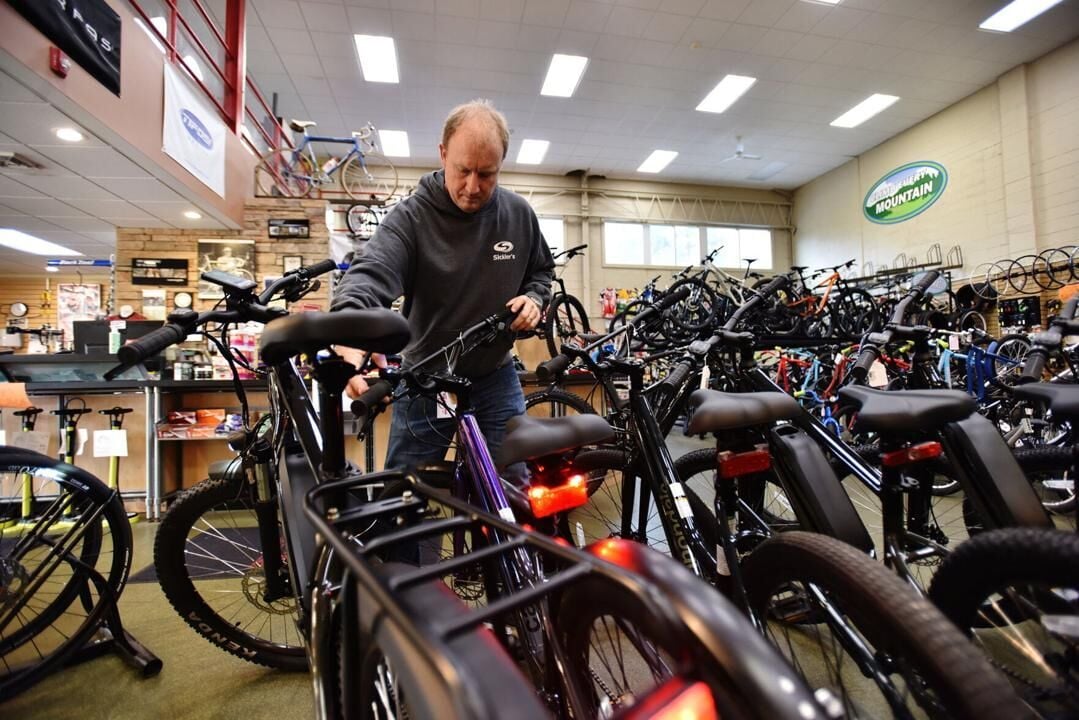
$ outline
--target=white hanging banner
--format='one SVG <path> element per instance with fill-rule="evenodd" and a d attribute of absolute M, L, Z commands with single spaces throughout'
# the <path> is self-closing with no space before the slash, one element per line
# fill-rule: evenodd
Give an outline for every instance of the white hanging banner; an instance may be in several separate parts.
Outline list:
<path fill-rule="evenodd" d="M 225 196 L 225 158 L 226 126 L 220 119 L 216 109 L 201 94 L 201 90 L 192 86 L 179 70 L 165 63 L 165 78 L 163 138 L 163 150 L 221 197 Z"/>

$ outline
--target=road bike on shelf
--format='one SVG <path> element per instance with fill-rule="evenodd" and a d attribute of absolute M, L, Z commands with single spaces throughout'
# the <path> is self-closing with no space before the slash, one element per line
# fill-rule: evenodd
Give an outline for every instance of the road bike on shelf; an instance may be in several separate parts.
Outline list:
<path fill-rule="evenodd" d="M 287 147 L 271 151 L 261 159 L 255 170 L 256 190 L 262 196 L 307 197 L 315 190 L 339 183 L 343 191 L 351 198 L 358 201 L 384 202 L 394 195 L 398 187 L 398 174 L 392 163 L 377 151 L 374 126 L 370 124 L 348 137 L 317 136 L 309 134 L 315 122 L 291 120 L 289 124 L 291 129 L 302 134 L 302 142 L 295 148 Z M 320 163 L 315 153 L 314 143 L 342 144 L 350 147 L 342 159 L 332 156 Z"/>

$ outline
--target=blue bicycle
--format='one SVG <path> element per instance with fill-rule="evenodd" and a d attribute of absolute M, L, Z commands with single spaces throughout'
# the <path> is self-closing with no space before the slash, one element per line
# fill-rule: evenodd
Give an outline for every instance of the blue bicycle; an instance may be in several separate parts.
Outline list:
<path fill-rule="evenodd" d="M 274 197 L 307 197 L 314 189 L 336 184 L 337 180 L 334 176 L 339 176 L 341 188 L 351 199 L 380 203 L 385 202 L 396 192 L 398 185 L 398 173 L 392 163 L 377 151 L 374 126 L 370 123 L 349 137 L 313 136 L 308 131 L 316 126 L 315 122 L 291 120 L 288 127 L 302 134 L 302 141 L 294 148 L 281 148 L 265 155 L 256 168 L 256 185 L 259 195 Z M 351 147 L 347 154 L 339 158 L 331 154 L 325 161 L 318 162 L 313 143 L 345 144 Z"/>

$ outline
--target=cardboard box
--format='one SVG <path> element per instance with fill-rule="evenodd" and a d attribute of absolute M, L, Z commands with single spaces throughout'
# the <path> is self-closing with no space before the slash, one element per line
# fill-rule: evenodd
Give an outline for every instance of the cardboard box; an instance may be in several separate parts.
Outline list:
<path fill-rule="evenodd" d="M 195 411 L 196 415 L 196 425 L 201 426 L 210 426 L 215 427 L 225 421 L 226 414 L 224 409 L 217 408 L 211 409 L 199 409 Z"/>
<path fill-rule="evenodd" d="M 168 412 L 166 418 L 169 425 L 194 425 L 197 421 L 196 411 L 192 410 L 177 410 Z"/>

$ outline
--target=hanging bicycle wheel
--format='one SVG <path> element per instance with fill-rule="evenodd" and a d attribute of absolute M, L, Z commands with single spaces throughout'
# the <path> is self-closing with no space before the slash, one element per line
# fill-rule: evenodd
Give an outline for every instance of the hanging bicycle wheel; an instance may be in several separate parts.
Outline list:
<path fill-rule="evenodd" d="M 995 350 L 988 358 L 990 371 L 996 379 L 1003 380 L 1014 378 L 1021 372 L 1024 361 L 1031 348 L 1031 342 L 1029 338 L 1020 334 L 1009 334 L 1000 339 Z"/>
<path fill-rule="evenodd" d="M 961 314 L 957 323 L 957 329 L 962 331 L 977 330 L 984 332 L 987 327 L 987 323 L 983 314 L 975 310 L 968 310 Z"/>
<path fill-rule="evenodd" d="M 350 206 L 346 214 L 346 221 L 349 231 L 355 235 L 363 237 L 372 237 L 379 224 L 379 215 L 369 206 L 362 203 L 358 203 Z"/>
<path fill-rule="evenodd" d="M 1043 251 L 1037 256 L 1032 269 L 1032 276 L 1038 287 L 1044 290 L 1056 289 L 1070 282 L 1072 278 L 1070 266 L 1070 253 L 1061 248 L 1054 248 Z"/>
<path fill-rule="evenodd" d="M 256 187 L 260 195 L 270 197 L 274 196 L 296 198 L 307 196 L 313 186 L 314 169 L 309 158 L 289 148 L 272 151 L 261 159 L 255 170 Z"/>
<path fill-rule="evenodd" d="M 1028 293 L 1036 283 L 1033 279 L 1035 272 L 1035 265 L 1039 256 L 1030 254 L 1021 256 L 1011 261 L 1007 266 L 1007 284 L 1016 294 Z"/>
<path fill-rule="evenodd" d="M 61 666 L 67 658 L 89 640 L 113 607 L 126 581 L 131 561 L 131 531 L 119 495 L 90 474 L 45 455 L 4 447 L 0 451 L 0 702 L 21 692 Z"/>
<path fill-rule="evenodd" d="M 340 170 L 340 179 L 343 190 L 354 200 L 384 203 L 397 191 L 399 180 L 397 170 L 389 160 L 379 153 L 369 152 L 361 156 L 353 155 Z"/>

